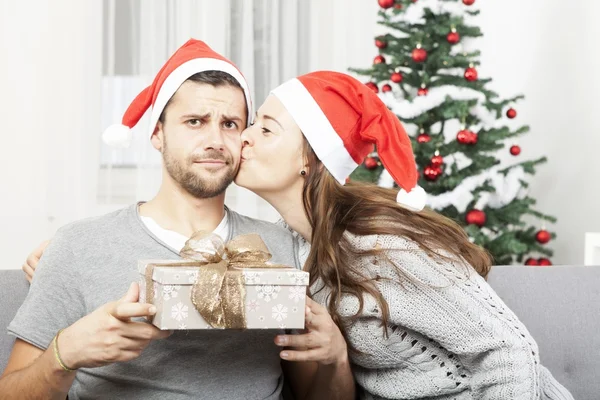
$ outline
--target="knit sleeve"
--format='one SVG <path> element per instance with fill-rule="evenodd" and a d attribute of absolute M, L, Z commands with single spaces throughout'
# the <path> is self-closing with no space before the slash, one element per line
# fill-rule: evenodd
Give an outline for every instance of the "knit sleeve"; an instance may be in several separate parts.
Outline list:
<path fill-rule="evenodd" d="M 439 352 L 456 357 L 457 365 L 463 367 L 469 374 L 463 374 L 472 396 L 478 399 L 538 399 L 540 394 L 539 362 L 537 345 L 525 327 L 500 299 L 483 279 L 471 268 L 463 264 L 435 260 L 419 249 L 414 243 L 392 236 L 380 236 L 377 240 L 379 246 L 386 250 L 383 257 L 371 258 L 363 267 L 371 273 L 390 308 L 389 326 L 395 330 L 407 332 L 413 346 L 404 352 L 431 352 L 431 347 L 439 347 Z M 365 320 L 381 315 L 377 307 L 366 308 Z M 440 357 L 438 367 L 443 370 L 448 361 Z M 429 339 L 415 340 L 415 336 Z M 414 344 L 421 347 L 415 349 Z M 414 354 L 410 359 L 415 360 Z"/>
<path fill-rule="evenodd" d="M 549 370 L 542 366 L 541 365 L 540 374 L 540 378 L 542 389 L 542 400 L 575 400 L 571 394 L 568 390 L 555 380 Z"/>

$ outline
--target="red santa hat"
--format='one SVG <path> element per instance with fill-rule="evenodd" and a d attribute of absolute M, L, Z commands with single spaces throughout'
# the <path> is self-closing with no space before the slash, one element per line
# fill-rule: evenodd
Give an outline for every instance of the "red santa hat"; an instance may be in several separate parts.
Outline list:
<path fill-rule="evenodd" d="M 215 70 L 227 73 L 238 81 L 244 92 L 248 110 L 248 123 L 250 123 L 253 115 L 252 103 L 248 84 L 243 75 L 231 61 L 212 50 L 206 43 L 191 38 L 175 52 L 159 71 L 151 85 L 144 89 L 132 102 L 122 117 L 122 123 L 110 126 L 103 133 L 103 142 L 116 147 L 128 147 L 132 139 L 131 130 L 139 121 L 150 107 L 151 111 L 149 132 L 152 136 L 160 116 L 170 99 L 187 79 L 196 73 Z"/>
<path fill-rule="evenodd" d="M 362 83 L 346 74 L 329 71 L 320 71 L 310 73 L 288 81 L 272 91 L 290 113 L 320 160 L 340 184 L 344 184 L 347 178 L 365 159 L 373 151 L 376 144 L 380 160 L 401 189 L 396 200 L 407 208 L 417 211 L 424 208 L 426 201 L 426 195 L 423 189 L 417 185 L 418 175 L 415 159 L 410 140 L 399 120 L 384 104 L 374 92 Z"/>

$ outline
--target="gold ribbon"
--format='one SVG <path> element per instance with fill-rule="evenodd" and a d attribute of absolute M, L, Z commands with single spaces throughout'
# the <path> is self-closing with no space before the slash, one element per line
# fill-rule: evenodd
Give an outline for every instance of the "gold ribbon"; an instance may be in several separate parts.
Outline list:
<path fill-rule="evenodd" d="M 244 276 L 241 269 L 250 268 L 291 268 L 287 266 L 267 264 L 272 256 L 261 237 L 256 234 L 241 235 L 224 244 L 221 238 L 217 235 L 200 231 L 195 233 L 186 243 L 180 254 L 186 261 L 177 263 L 156 263 L 148 265 L 145 272 L 146 284 L 146 295 L 149 300 L 153 299 L 154 293 L 152 277 L 155 266 L 177 267 L 182 266 L 201 266 L 196 280 L 192 287 L 191 300 L 194 306 L 206 322 L 214 328 L 246 329 L 245 302 L 246 294 Z"/>

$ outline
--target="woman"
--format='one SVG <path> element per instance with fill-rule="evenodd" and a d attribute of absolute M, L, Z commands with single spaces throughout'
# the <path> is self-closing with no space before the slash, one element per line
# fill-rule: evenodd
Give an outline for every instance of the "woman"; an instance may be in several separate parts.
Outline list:
<path fill-rule="evenodd" d="M 525 328 L 484 281 L 491 264 L 489 256 L 480 248 L 472 244 L 459 226 L 449 220 L 423 208 L 425 194 L 416 185 L 418 176 L 409 139 L 398 120 L 368 88 L 348 75 L 331 72 L 314 72 L 290 81 L 275 89 L 259 110 L 254 124 L 243 133 L 242 163 L 236 182 L 261 196 L 277 209 L 289 227 L 307 241 L 305 270 L 311 273 L 311 291 L 313 299 L 326 306 L 348 342 L 355 377 L 364 399 L 573 399 L 539 362 L 536 343 Z M 377 145 L 381 161 L 400 187 L 400 192 L 366 184 L 344 183 L 349 175 L 373 149 Z M 280 346 L 297 346 L 299 336 L 283 335 L 275 339 Z M 284 350 L 281 357 L 289 359 L 291 351 Z"/>

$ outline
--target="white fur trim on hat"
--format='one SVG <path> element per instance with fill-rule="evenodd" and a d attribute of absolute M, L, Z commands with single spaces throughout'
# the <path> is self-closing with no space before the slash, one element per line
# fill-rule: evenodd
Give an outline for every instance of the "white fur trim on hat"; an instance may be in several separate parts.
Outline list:
<path fill-rule="evenodd" d="M 197 73 L 213 70 L 220 71 L 227 73 L 235 78 L 243 89 L 245 95 L 248 111 L 248 119 L 247 123 L 249 124 L 254 114 L 251 97 L 247 81 L 245 79 L 238 69 L 228 62 L 219 59 L 207 58 L 197 58 L 186 62 L 177 67 L 165 80 L 160 89 L 155 102 L 152 108 L 150 120 L 149 135 L 153 134 L 159 119 L 159 118 L 171 97 L 176 93 L 179 88 L 188 78 Z"/>
<path fill-rule="evenodd" d="M 130 128 L 124 125 L 119 124 L 115 124 L 110 126 L 103 132 L 102 137 L 103 142 L 112 147 L 119 148 L 127 148 L 130 146 L 132 139 L 132 133 Z"/>
<path fill-rule="evenodd" d="M 343 185 L 348 177 L 358 166 L 349 153 L 339 135 L 335 130 L 318 104 L 303 84 L 297 79 L 293 79 L 276 88 L 271 93 L 278 98 L 290 114 L 297 124 L 317 156 L 334 178 Z"/>
<path fill-rule="evenodd" d="M 396 200 L 402 206 L 412 211 L 422 211 L 426 204 L 427 198 L 426 192 L 419 186 L 417 186 L 407 193 L 403 188 L 398 192 Z"/>

